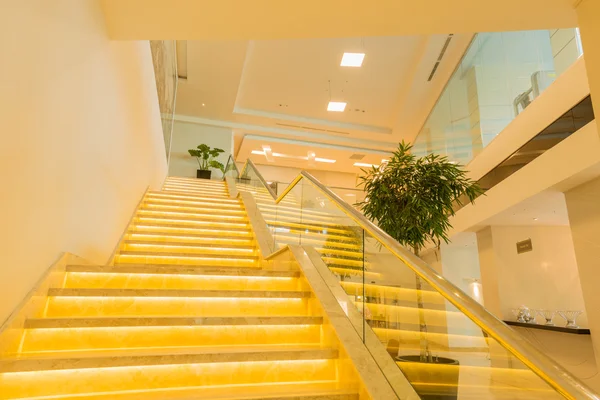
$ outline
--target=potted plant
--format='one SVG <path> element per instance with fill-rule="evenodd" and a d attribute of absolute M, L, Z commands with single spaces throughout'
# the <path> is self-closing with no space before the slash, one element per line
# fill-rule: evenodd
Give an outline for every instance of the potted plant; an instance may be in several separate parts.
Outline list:
<path fill-rule="evenodd" d="M 400 243 L 410 248 L 417 256 L 429 242 L 439 247 L 442 241 L 448 242 L 447 232 L 451 226 L 448 218 L 454 215 L 455 206 L 466 199 L 471 202 L 483 192 L 479 185 L 467 177 L 466 172 L 460 165 L 449 161 L 447 157 L 431 154 L 424 157 L 417 157 L 410 153 L 412 145 L 403 141 L 384 168 L 373 168 L 369 170 L 363 170 L 362 183 L 367 196 L 365 200 L 358 204 L 364 214 Z M 458 365 L 458 360 L 432 356 L 427 335 L 427 327 L 423 311 L 422 286 L 421 279 L 415 273 L 417 295 L 416 300 L 419 311 L 420 350 L 419 356 L 408 355 L 396 357 L 396 361 L 405 362 L 436 363 Z M 435 394 L 423 393 L 422 398 L 440 398 Z M 455 398 L 454 394 L 446 393 L 444 399 Z M 458 383 L 458 368 L 456 368 L 456 383 Z"/>
<path fill-rule="evenodd" d="M 200 144 L 196 149 L 189 149 L 188 152 L 191 156 L 196 158 L 198 163 L 199 167 L 197 171 L 197 178 L 206 179 L 211 179 L 211 172 L 210 168 L 219 169 L 223 173 L 225 173 L 225 168 L 223 164 L 215 159 L 217 157 L 225 151 L 223 149 L 215 148 L 211 149 L 208 145 L 204 144 Z"/>

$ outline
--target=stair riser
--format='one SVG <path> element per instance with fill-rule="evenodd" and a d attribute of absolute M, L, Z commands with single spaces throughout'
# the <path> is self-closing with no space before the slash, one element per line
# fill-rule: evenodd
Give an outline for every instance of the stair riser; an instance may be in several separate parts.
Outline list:
<path fill-rule="evenodd" d="M 172 225 L 174 224 L 192 228 L 200 228 L 221 229 L 228 230 L 226 229 L 241 230 L 250 230 L 250 226 L 248 223 L 226 222 L 207 221 L 197 220 L 192 220 L 183 218 L 165 217 L 167 218 L 144 216 L 134 217 L 133 223 L 137 225 L 138 224 L 155 226 L 156 227 Z"/>
<path fill-rule="evenodd" d="M 145 233 L 167 235 L 195 235 L 201 237 L 228 237 L 249 238 L 253 237 L 252 232 L 248 229 L 233 230 L 225 229 L 201 228 L 174 226 L 143 224 L 139 223 L 129 228 L 128 232 L 132 234 L 139 233 Z"/>
<path fill-rule="evenodd" d="M 201 196 L 187 193 L 171 192 L 150 192 L 144 199 L 154 201 L 169 202 L 169 204 L 181 203 L 206 204 L 211 204 L 215 199 L 210 196 Z M 236 199 L 231 199 L 219 198 L 218 200 L 217 207 L 231 207 L 235 209 L 244 207 L 241 201 Z"/>
<path fill-rule="evenodd" d="M 237 362 L 202 364 L 191 364 L 141 367 L 127 367 L 96 369 L 46 371 L 0 374 L 0 381 L 3 385 L 3 398 L 34 396 L 64 395 L 91 392 L 158 389 L 163 388 L 177 388 L 258 383 L 297 382 L 305 380 L 331 380 L 336 378 L 336 360 L 305 360 L 291 361 Z"/>
<path fill-rule="evenodd" d="M 245 215 L 230 215 L 214 210 L 212 212 L 186 212 L 166 210 L 158 210 L 140 209 L 137 213 L 137 217 L 151 217 L 164 218 L 183 219 L 191 221 L 210 221 L 223 222 L 244 223 L 249 222 Z"/>
<path fill-rule="evenodd" d="M 137 256 L 139 255 L 126 255 L 120 254 L 115 257 L 115 264 L 153 264 L 198 265 L 205 265 L 227 267 L 260 267 L 255 259 L 228 259 L 224 258 L 194 257 L 184 257 L 161 255 Z"/>
<path fill-rule="evenodd" d="M 61 317 L 107 317 L 111 316 L 128 317 L 151 316 L 194 316 L 213 317 L 225 316 L 229 317 L 258 316 L 282 316 L 307 315 L 307 300 L 299 298 L 167 298 L 124 297 L 59 297 L 49 297 L 45 315 L 52 318 Z"/>
<path fill-rule="evenodd" d="M 256 245 L 252 238 L 220 237 L 216 235 L 206 237 L 187 235 L 164 234 L 166 235 L 146 233 L 129 233 L 124 236 L 124 240 L 129 242 L 134 241 L 151 243 L 159 245 L 161 244 L 178 243 L 201 246 L 209 246 L 214 247 L 227 246 L 236 247 L 240 246 L 245 247 L 252 247 Z"/>
<path fill-rule="evenodd" d="M 228 209 L 224 208 L 220 209 L 216 207 L 212 207 L 208 204 L 204 207 L 199 206 L 195 207 L 180 205 L 158 204 L 151 202 L 144 202 L 142 210 L 151 211 L 160 211 L 188 213 L 195 214 L 193 213 L 215 215 L 215 214 L 227 216 L 245 216 L 246 214 L 245 210 Z"/>
<path fill-rule="evenodd" d="M 127 289 L 163 289 L 196 290 L 250 290 L 283 291 L 296 290 L 300 288 L 300 279 L 288 277 L 235 277 L 180 275 L 105 273 L 87 273 L 67 272 L 65 283 L 65 288 L 104 288 Z"/>
<path fill-rule="evenodd" d="M 184 256 L 187 254 L 198 255 L 217 256 L 220 258 L 251 258 L 255 259 L 257 256 L 257 250 L 253 248 L 248 249 L 244 248 L 239 248 L 229 247 L 225 244 L 221 247 L 203 247 L 199 245 L 173 244 L 134 244 L 126 243 L 121 246 L 121 252 L 123 253 L 128 251 L 135 252 L 153 253 L 162 254 L 167 253 L 180 254 Z"/>

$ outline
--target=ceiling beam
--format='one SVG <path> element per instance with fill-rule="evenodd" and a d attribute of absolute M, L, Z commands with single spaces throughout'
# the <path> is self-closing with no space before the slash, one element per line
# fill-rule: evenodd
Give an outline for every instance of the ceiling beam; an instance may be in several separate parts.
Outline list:
<path fill-rule="evenodd" d="M 117 40 L 177 39 L 182 40 L 310 38 L 372 36 L 391 36 L 421 34 L 432 34 L 560 28 L 577 26 L 576 14 L 571 0 L 402 0 L 226 0 L 101 0 L 110 37 Z"/>

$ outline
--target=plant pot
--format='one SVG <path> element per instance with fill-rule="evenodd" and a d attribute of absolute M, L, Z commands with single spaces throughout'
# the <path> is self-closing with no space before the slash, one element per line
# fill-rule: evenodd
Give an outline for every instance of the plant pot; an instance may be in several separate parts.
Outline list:
<path fill-rule="evenodd" d="M 197 172 L 197 178 L 200 179 L 211 179 L 211 171 L 209 170 L 202 170 L 198 169 Z"/>
<path fill-rule="evenodd" d="M 459 364 L 458 360 L 441 357 L 434 357 L 432 363 L 426 362 L 421 362 L 419 355 L 396 356 L 396 361 L 400 362 L 400 368 L 407 377 L 410 382 L 419 382 L 433 384 L 414 387 L 421 400 L 456 400 L 458 396 L 459 368 Z M 419 363 L 432 365 L 445 365 L 450 366 L 447 368 L 407 368 L 405 371 L 402 367 L 403 362 L 410 363 Z M 440 384 L 439 386 L 434 384 Z"/>

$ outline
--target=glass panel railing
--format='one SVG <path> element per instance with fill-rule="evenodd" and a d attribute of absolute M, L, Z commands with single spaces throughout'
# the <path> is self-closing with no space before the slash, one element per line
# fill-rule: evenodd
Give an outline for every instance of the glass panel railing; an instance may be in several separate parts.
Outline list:
<path fill-rule="evenodd" d="M 154 69 L 162 125 L 167 163 L 170 161 L 171 144 L 173 131 L 176 97 L 178 79 L 177 68 L 177 60 L 176 41 L 170 40 L 151 40 L 150 43 Z"/>
<path fill-rule="evenodd" d="M 319 253 L 330 277 L 335 277 L 347 295 L 341 306 L 352 304 L 362 317 L 357 321 L 346 306 L 346 311 L 356 330 L 382 370 L 389 368 L 390 361 L 375 357 L 383 349 L 422 399 L 524 399 L 597 398 L 591 391 L 473 300 L 400 246 L 330 190 L 319 183 L 308 173 L 304 172 L 276 201 L 259 174 L 248 173 L 260 181 L 258 185 L 248 182 L 247 186 L 255 196 L 263 217 L 273 234 L 273 246 L 275 250 L 289 244 L 309 246 Z"/>
<path fill-rule="evenodd" d="M 578 31 L 574 28 L 564 29 L 477 33 L 419 133 L 414 143 L 413 153 L 423 155 L 433 153 L 448 156 L 451 160 L 466 164 L 478 154 L 515 118 L 532 102 L 565 70 L 582 54 Z"/>
<path fill-rule="evenodd" d="M 240 176 L 240 173 L 234 159 L 232 155 L 230 155 L 225 166 L 223 177 L 224 181 L 226 177 L 230 177 L 237 180 Z"/>

